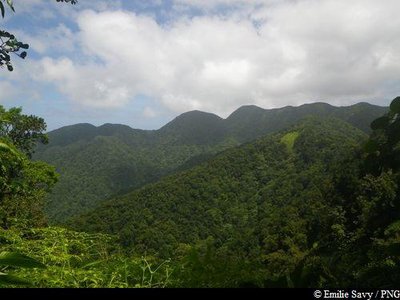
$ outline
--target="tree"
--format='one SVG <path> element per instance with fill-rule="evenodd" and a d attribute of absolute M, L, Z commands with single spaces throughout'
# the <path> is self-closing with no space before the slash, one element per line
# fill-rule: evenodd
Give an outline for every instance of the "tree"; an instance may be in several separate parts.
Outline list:
<path fill-rule="evenodd" d="M 7 111 L 4 107 L 0 105 L 0 139 L 7 140 L 19 150 L 29 157 L 34 153 L 34 149 L 38 142 L 45 144 L 48 144 L 48 136 L 44 133 L 47 127 L 43 119 L 39 117 L 31 115 L 26 115 L 22 114 L 22 108 L 12 108 Z"/>
<path fill-rule="evenodd" d="M 45 197 L 58 180 L 58 176 L 55 171 L 55 168 L 43 162 L 35 162 L 30 160 L 14 146 L 5 140 L 0 140 L 0 227 L 5 228 L 9 228 L 15 225 L 26 227 L 37 226 L 41 226 L 46 223 L 43 211 L 44 201 Z"/>
<path fill-rule="evenodd" d="M 400 172 L 400 97 L 396 97 L 391 103 L 389 112 L 382 117 L 378 118 L 371 123 L 372 132 L 369 139 L 360 155 L 354 156 L 354 160 L 360 160 L 359 168 L 355 163 L 356 170 L 351 171 L 351 164 L 342 165 L 343 172 L 355 174 L 355 176 L 345 176 L 336 190 L 341 194 L 345 220 L 343 229 L 346 237 L 341 245 L 337 247 L 338 258 L 333 269 L 337 278 L 341 278 L 345 285 L 352 286 L 382 288 L 394 288 L 400 280 L 400 192 L 399 188 Z"/>
<path fill-rule="evenodd" d="M 27 55 L 26 49 L 29 49 L 29 45 L 19 41 L 13 34 L 6 31 L 0 29 L 0 67 L 6 66 L 9 71 L 13 71 L 13 67 L 11 61 L 11 54 L 14 54 L 18 56 L 23 59 L 25 59 Z M 3 19 L 5 15 L 5 6 L 8 7 L 13 11 L 15 11 L 13 4 L 13 0 L 0 0 L 0 12 Z M 58 2 L 64 2 L 73 4 L 73 5 L 77 3 L 77 0 L 55 0 Z"/>
<path fill-rule="evenodd" d="M 23 156 L 16 148 L 4 141 L 0 140 L 0 204 L 4 200 L 7 195 L 15 193 L 18 189 L 18 183 L 13 181 L 12 178 L 15 178 L 19 176 L 19 173 L 22 168 L 22 160 Z"/>
<path fill-rule="evenodd" d="M 47 136 L 44 132 L 46 125 L 43 119 L 33 116 L 22 115 L 22 108 L 12 108 L 7 111 L 0 105 L 0 227 L 7 228 L 16 223 L 27 226 L 32 225 L 44 225 L 44 216 L 42 211 L 44 198 L 57 181 L 58 178 L 54 167 L 42 162 L 34 162 L 29 159 L 35 148 L 38 142 L 47 142 Z"/>
<path fill-rule="evenodd" d="M 390 111 L 384 116 L 373 121 L 371 125 L 373 132 L 369 140 L 366 145 L 366 151 L 367 155 L 366 160 L 366 167 L 367 171 L 377 175 L 385 171 L 391 170 L 396 171 L 400 170 L 400 97 L 396 97 L 392 102 L 390 106 Z"/>

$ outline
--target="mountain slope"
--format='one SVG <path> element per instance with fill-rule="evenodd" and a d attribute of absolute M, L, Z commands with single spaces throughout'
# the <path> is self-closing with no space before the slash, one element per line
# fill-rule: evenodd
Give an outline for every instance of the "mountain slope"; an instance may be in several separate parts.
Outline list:
<path fill-rule="evenodd" d="M 218 131 L 216 137 L 212 138 L 207 127 L 204 131 L 198 130 L 188 130 L 188 126 L 179 127 L 173 122 L 160 131 L 146 131 L 132 129 L 128 126 L 107 124 L 99 127 L 83 124 L 60 129 L 49 133 L 50 145 L 38 147 L 34 159 L 42 160 L 56 166 L 57 170 L 61 175 L 60 180 L 49 197 L 49 201 L 46 210 L 51 223 L 61 223 L 72 216 L 91 209 L 100 202 L 118 193 L 122 193 L 155 180 L 166 174 L 172 172 L 193 157 L 205 153 L 216 153 L 234 145 L 232 141 L 226 140 Z M 209 120 L 207 119 L 202 122 L 208 126 Z M 215 131 L 215 124 L 211 123 Z M 190 135 L 191 131 L 197 134 Z"/>
<path fill-rule="evenodd" d="M 226 123 L 232 135 L 241 142 L 245 141 L 249 141 L 266 134 L 278 131 L 296 123 L 303 118 L 310 115 L 327 118 L 334 117 L 347 122 L 367 133 L 370 132 L 370 123 L 376 118 L 386 113 L 387 108 L 373 105 L 366 103 L 360 103 L 346 107 L 337 107 L 324 103 L 314 103 L 310 104 L 305 104 L 298 107 L 294 107 L 290 106 L 277 109 L 266 110 L 255 106 L 244 106 L 235 111 L 226 119 Z"/>
<path fill-rule="evenodd" d="M 337 119 L 321 119 L 309 118 L 299 124 L 281 133 L 268 136 L 236 148 L 227 150 L 208 161 L 187 171 L 164 178 L 156 183 L 145 186 L 131 193 L 106 202 L 92 212 L 75 219 L 71 224 L 75 229 L 110 232 L 119 235 L 122 243 L 140 252 L 154 253 L 166 257 L 176 254 L 179 248 L 211 238 L 226 251 L 238 251 L 245 256 L 254 255 L 260 258 L 260 251 L 271 257 L 280 253 L 294 259 L 292 251 L 305 252 L 317 240 L 323 239 L 319 232 L 323 216 L 334 221 L 337 212 L 329 213 L 329 203 L 332 175 L 339 162 L 350 153 L 352 149 L 367 138 L 366 134 L 346 123 Z"/>
<path fill-rule="evenodd" d="M 228 130 L 226 127 L 223 119 L 213 114 L 197 111 L 193 111 L 182 114 L 160 129 L 157 133 L 160 136 L 175 136 L 177 139 L 173 142 L 181 144 L 208 145 L 213 145 L 224 139 L 228 134 Z"/>
<path fill-rule="evenodd" d="M 197 111 L 189 112 L 181 115 L 160 129 L 154 131 L 138 130 L 122 125 L 108 124 L 98 127 L 87 124 L 81 124 L 65 127 L 49 133 L 50 144 L 38 148 L 34 158 L 55 165 L 62 177 L 50 196 L 46 211 L 51 223 L 62 223 L 70 217 L 92 209 L 105 200 L 117 194 L 122 194 L 179 170 L 186 169 L 210 158 L 218 152 L 282 129 L 289 127 L 308 115 L 327 117 L 333 116 L 346 121 L 367 132 L 371 121 L 384 113 L 386 108 L 365 104 L 360 104 L 348 107 L 334 107 L 323 102 L 295 107 L 287 107 L 280 109 L 266 110 L 253 106 L 241 107 L 225 120 L 215 115 Z"/>

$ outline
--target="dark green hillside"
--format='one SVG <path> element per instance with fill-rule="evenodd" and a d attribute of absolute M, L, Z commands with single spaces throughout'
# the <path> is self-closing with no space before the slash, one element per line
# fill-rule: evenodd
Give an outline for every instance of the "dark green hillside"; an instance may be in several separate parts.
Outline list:
<path fill-rule="evenodd" d="M 49 133 L 50 145 L 38 147 L 35 159 L 46 161 L 56 166 L 61 176 L 50 197 L 46 210 L 51 222 L 59 223 L 72 216 L 93 208 L 100 202 L 118 193 L 122 193 L 155 180 L 173 171 L 191 158 L 204 153 L 214 153 L 232 146 L 232 142 L 221 138 L 219 142 L 215 139 L 207 141 L 209 129 L 204 131 L 188 130 L 186 125 L 179 132 L 172 121 L 165 131 L 159 132 L 138 130 L 132 129 L 128 126 L 107 124 L 99 127 L 83 124 L 68 127 Z M 185 133 L 196 132 L 197 137 Z M 207 120 L 204 124 L 208 124 Z"/>
<path fill-rule="evenodd" d="M 131 247 L 140 252 L 154 253 L 166 257 L 174 254 L 181 247 L 211 238 L 228 252 L 235 252 L 239 257 L 265 254 L 265 260 L 281 253 L 285 257 L 296 260 L 312 246 L 314 242 L 322 238 L 319 232 L 320 215 L 323 211 L 327 218 L 335 218 L 334 212 L 330 216 L 329 203 L 326 198 L 331 192 L 331 174 L 339 161 L 367 137 L 364 133 L 337 119 L 326 120 L 310 118 L 300 124 L 282 133 L 272 135 L 234 149 L 227 150 L 213 159 L 190 170 L 165 178 L 158 182 L 144 187 L 132 193 L 109 201 L 94 211 L 74 221 L 75 227 L 82 230 L 101 231 L 119 234 L 124 245 Z M 285 136 L 294 139 L 292 149 L 288 149 Z M 299 257 L 291 257 L 296 250 Z"/>
<path fill-rule="evenodd" d="M 78 124 L 74 125 L 68 126 L 52 131 L 51 134 L 51 147 L 60 147 L 68 145 L 79 141 L 80 140 L 89 140 L 93 138 L 97 135 L 97 128 L 90 124 Z M 43 151 L 47 146 L 40 144 L 38 147 L 38 152 Z"/>
<path fill-rule="evenodd" d="M 296 123 L 303 118 L 309 115 L 323 117 L 334 117 L 347 122 L 367 133 L 371 132 L 369 126 L 371 121 L 387 112 L 387 108 L 373 105 L 366 103 L 361 103 L 346 107 L 337 107 L 324 103 L 314 103 L 310 104 L 305 104 L 298 107 L 287 106 L 283 108 L 266 110 L 255 106 L 243 106 L 231 114 L 226 120 L 226 124 L 233 136 L 240 141 L 249 141 L 266 134 L 278 131 Z"/>
<path fill-rule="evenodd" d="M 55 166 L 61 175 L 60 180 L 49 197 L 49 203 L 46 210 L 51 223 L 62 223 L 70 217 L 90 210 L 112 196 L 125 193 L 176 171 L 187 169 L 210 158 L 218 152 L 240 144 L 289 127 L 305 117 L 310 115 L 326 117 L 333 116 L 346 121 L 367 132 L 371 121 L 385 112 L 386 108 L 365 104 L 339 108 L 323 103 L 317 103 L 294 107 L 287 107 L 280 109 L 266 110 L 253 106 L 242 107 L 225 120 L 213 114 L 195 111 L 182 114 L 160 129 L 155 131 L 137 130 L 124 125 L 108 124 L 98 127 L 87 124 L 80 124 L 59 129 L 49 133 L 50 144 L 38 148 L 34 158 L 45 161 Z"/>
<path fill-rule="evenodd" d="M 214 145 L 225 139 L 228 134 L 228 132 L 223 119 L 213 114 L 197 111 L 193 111 L 182 114 L 163 127 L 158 131 L 158 135 L 161 136 L 175 137 L 176 139 L 174 142 L 181 144 L 208 145 Z"/>

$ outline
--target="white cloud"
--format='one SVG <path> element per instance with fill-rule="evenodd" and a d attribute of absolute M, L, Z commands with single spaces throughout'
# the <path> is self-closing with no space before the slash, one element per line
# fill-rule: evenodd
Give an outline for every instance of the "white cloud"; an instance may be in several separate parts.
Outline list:
<path fill-rule="evenodd" d="M 268 107 L 322 100 L 334 102 L 355 101 L 368 98 L 389 97 L 387 86 L 400 77 L 400 20 L 397 16 L 400 6 L 400 0 L 359 0 L 247 1 L 235 0 L 234 4 L 246 14 L 217 14 L 194 17 L 183 16 L 166 24 L 159 24 L 152 17 L 119 10 L 96 12 L 90 9 L 80 13 L 77 18 L 79 33 L 77 37 L 68 36 L 68 31 L 64 31 L 66 41 L 80 46 L 84 54 L 80 59 L 66 58 L 53 59 L 45 58 L 40 61 L 40 79 L 55 83 L 64 94 L 80 105 L 103 107 L 121 107 L 133 101 L 135 96 L 142 95 L 154 98 L 171 110 L 178 112 L 194 109 L 212 111 L 225 116 L 240 105 L 253 103 L 264 107 Z M 232 3 L 224 0 L 208 1 L 191 1 L 175 0 L 176 5 L 189 5 L 207 9 Z"/>
<path fill-rule="evenodd" d="M 64 58 L 57 60 L 46 58 L 40 62 L 39 67 L 41 71 L 40 78 L 47 81 L 53 82 L 59 87 L 60 91 L 67 95 L 73 101 L 79 105 L 108 108 L 120 107 L 127 103 L 130 97 L 129 92 L 129 88 L 127 84 L 120 80 L 117 74 L 110 76 L 108 69 L 98 65 L 90 64 L 81 66 L 76 64 L 68 58 Z"/>
<path fill-rule="evenodd" d="M 9 102 L 12 97 L 17 93 L 17 91 L 12 84 L 8 81 L 0 81 L 0 92 L 1 90 L 0 97 L 0 104 Z M 0 70 L 0 71 L 4 71 L 2 70 Z"/>
<path fill-rule="evenodd" d="M 146 118 L 153 118 L 158 116 L 158 114 L 155 110 L 150 107 L 145 107 L 143 111 L 143 116 Z"/>
<path fill-rule="evenodd" d="M 78 50 L 78 42 L 72 30 L 62 23 L 53 28 L 42 30 L 39 35 L 29 34 L 19 30 L 13 32 L 19 39 L 29 44 L 31 49 L 42 55 L 47 54 L 62 53 L 64 54 L 73 52 Z"/>
<path fill-rule="evenodd" d="M 292 0 L 175 0 L 173 1 L 175 8 L 181 10 L 193 8 L 204 10 L 209 12 L 217 9 L 226 8 L 230 8 L 230 13 L 235 9 L 239 9 L 249 12 L 255 9 L 259 9 L 261 7 L 269 7 L 287 1 L 294 1 Z"/>

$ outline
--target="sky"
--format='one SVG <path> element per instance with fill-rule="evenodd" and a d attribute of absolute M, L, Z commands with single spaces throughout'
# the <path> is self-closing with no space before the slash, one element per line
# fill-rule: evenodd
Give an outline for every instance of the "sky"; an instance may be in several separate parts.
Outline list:
<path fill-rule="evenodd" d="M 157 129 L 181 113 L 192 110 L 211 112 L 225 118 L 240 106 L 253 104 L 266 109 L 315 102 L 326 102 L 337 106 L 350 105 L 361 101 L 384 106 L 400 94 L 400 1 L 396 0 L 131 0 L 80 0 L 75 6 L 50 0 L 14 0 L 15 12 L 7 11 L 4 19 L 0 20 L 0 28 L 14 33 L 18 39 L 30 45 L 27 59 L 13 58 L 14 72 L 0 69 L 0 104 L 8 108 L 22 106 L 24 113 L 37 115 L 44 118 L 50 130 L 77 123 L 90 123 L 98 126 L 107 123 L 119 123 L 142 129 Z"/>

